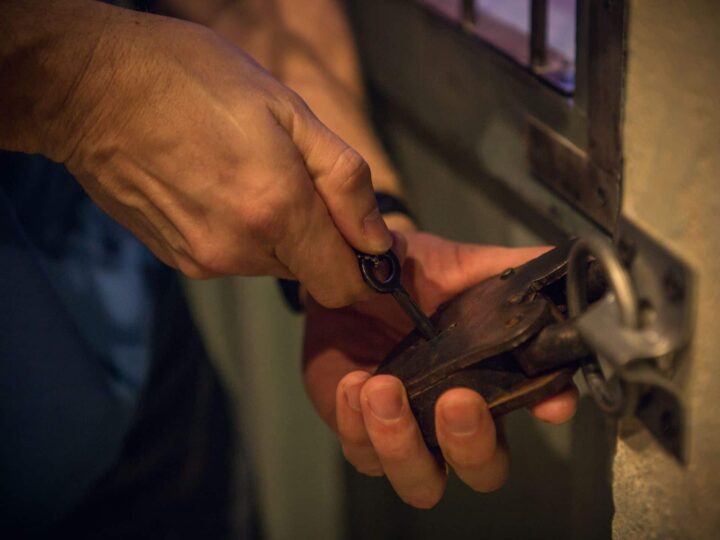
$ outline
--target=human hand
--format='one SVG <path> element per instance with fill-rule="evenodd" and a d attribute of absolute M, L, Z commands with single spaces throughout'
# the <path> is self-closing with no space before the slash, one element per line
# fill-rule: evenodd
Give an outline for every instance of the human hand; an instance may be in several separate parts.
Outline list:
<path fill-rule="evenodd" d="M 442 498 L 447 478 L 447 470 L 439 465 L 425 445 L 401 382 L 390 375 L 369 375 L 389 351 L 411 328 L 411 323 L 388 296 L 377 296 L 371 300 L 338 310 L 329 310 L 309 300 L 306 306 L 307 319 L 304 358 L 304 376 L 309 395 L 323 418 L 338 433 L 346 459 L 361 473 L 373 476 L 386 475 L 400 497 L 409 504 L 421 508 L 430 508 Z M 433 312 L 440 304 L 463 290 L 512 266 L 517 266 L 541 254 L 543 248 L 525 248 L 515 249 L 454 243 L 432 235 L 421 233 L 409 233 L 403 236 L 397 234 L 396 249 L 404 256 L 403 283 L 427 313 Z M 503 441 L 497 437 L 496 426 L 482 397 L 474 391 L 464 388 L 455 388 L 444 393 L 436 403 L 436 431 L 444 458 L 464 482 L 477 491 L 491 491 L 500 487 L 507 479 L 509 464 L 508 453 Z M 559 424 L 569 419 L 575 411 L 577 392 L 574 386 L 532 408 L 532 412 L 538 419 Z"/>
<path fill-rule="evenodd" d="M 162 260 L 194 279 L 225 275 L 271 275 L 300 280 L 317 301 L 326 306 L 340 306 L 372 295 L 357 272 L 352 247 L 371 253 L 385 252 L 393 241 L 376 207 L 368 167 L 363 158 L 326 128 L 297 95 L 281 84 L 241 51 L 203 27 L 181 21 L 105 7 L 114 14 L 69 98 L 63 122 L 74 129 L 54 155 L 66 164 L 97 204 L 128 228 Z"/>

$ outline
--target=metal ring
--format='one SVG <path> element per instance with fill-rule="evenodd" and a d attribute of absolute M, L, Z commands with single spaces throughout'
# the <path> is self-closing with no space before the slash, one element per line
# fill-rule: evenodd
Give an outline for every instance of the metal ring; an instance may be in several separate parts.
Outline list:
<path fill-rule="evenodd" d="M 640 325 L 638 302 L 632 282 L 628 273 L 622 265 L 614 248 L 608 241 L 597 235 L 576 240 L 569 254 L 567 277 L 567 297 L 568 311 L 571 318 L 579 317 L 587 306 L 587 294 L 586 287 L 588 267 L 587 262 L 588 257 L 593 256 L 602 268 L 610 288 L 616 299 L 622 324 L 627 327 L 637 329 Z M 637 398 L 637 389 L 616 377 L 606 379 L 595 357 L 582 363 L 582 371 L 591 394 L 598 405 L 603 411 L 617 416 L 621 416 L 631 411 Z"/>
<path fill-rule="evenodd" d="M 621 321 L 625 326 L 636 329 L 639 327 L 639 314 L 638 303 L 634 287 L 628 273 L 620 262 L 615 250 L 610 243 L 600 236 L 595 235 L 589 237 L 577 239 L 570 252 L 568 261 L 567 298 L 569 315 L 576 318 L 587 306 L 586 290 L 587 274 L 587 257 L 593 256 L 601 266 L 611 289 L 615 295 L 620 312 Z"/>
<path fill-rule="evenodd" d="M 400 277 L 401 269 L 399 260 L 393 251 L 391 250 L 383 254 L 377 255 L 372 255 L 356 252 L 358 258 L 361 271 L 364 280 L 369 285 L 377 292 L 382 293 L 389 293 L 397 289 L 400 284 Z M 389 273 L 384 279 L 380 279 L 376 273 L 376 269 L 384 262 L 389 265 Z"/>

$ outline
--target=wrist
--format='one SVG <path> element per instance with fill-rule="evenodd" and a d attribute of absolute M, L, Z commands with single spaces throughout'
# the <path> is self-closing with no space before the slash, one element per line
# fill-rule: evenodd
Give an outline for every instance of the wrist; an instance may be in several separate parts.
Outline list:
<path fill-rule="evenodd" d="M 82 70 L 94 48 L 96 24 L 82 20 L 88 11 L 91 21 L 96 10 L 105 8 L 76 2 L 12 2 L 3 16 L 5 23 L 0 26 L 0 75 L 3 82 L 0 88 L 0 104 L 3 120 L 0 126 L 0 144 L 6 149 L 31 153 L 41 153 L 57 160 L 60 143 L 69 133 L 59 133 L 58 126 Z"/>
<path fill-rule="evenodd" d="M 11 2 L 6 25 L 0 23 L 0 78 L 0 111 L 3 121 L 0 125 L 0 147 L 9 150 L 43 154 L 52 160 L 65 163 L 78 148 L 93 123 L 100 117 L 99 103 L 122 82 L 123 73 L 128 71 L 124 50 L 136 41 L 140 33 L 153 33 L 147 26 L 157 17 L 97 2 L 64 0 L 60 1 L 25 1 Z"/>
<path fill-rule="evenodd" d="M 129 136 L 125 128 L 126 118 L 131 117 L 157 93 L 155 86 L 163 79 L 162 66 L 155 65 L 153 56 L 160 47 L 163 35 L 177 35 L 182 29 L 165 29 L 166 24 L 181 23 L 167 18 L 102 4 L 106 11 L 96 13 L 92 33 L 75 35 L 84 53 L 82 65 L 75 71 L 73 80 L 61 107 L 49 122 L 48 150 L 55 155 L 50 157 L 64 163 L 72 170 L 83 170 L 87 162 L 107 140 Z"/>

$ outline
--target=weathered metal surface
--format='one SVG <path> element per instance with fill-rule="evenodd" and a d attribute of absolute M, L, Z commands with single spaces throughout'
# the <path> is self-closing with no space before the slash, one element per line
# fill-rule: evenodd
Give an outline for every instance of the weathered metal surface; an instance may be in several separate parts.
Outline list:
<path fill-rule="evenodd" d="M 517 348 L 513 353 L 513 357 L 528 376 L 535 376 L 547 371 L 554 369 L 559 365 L 569 363 L 589 355 L 590 351 L 581 339 L 572 321 L 563 321 L 551 325 L 543 329 L 531 340 L 526 344 Z"/>
<path fill-rule="evenodd" d="M 626 55 L 627 2 L 623 0 L 588 1 L 589 20 L 588 35 L 588 102 L 587 107 L 588 121 L 588 152 L 594 164 L 614 177 L 619 184 L 622 172 L 622 117 L 624 90 Z"/>
<path fill-rule="evenodd" d="M 578 2 L 576 96 L 572 101 L 543 84 L 534 73 L 461 30 L 460 24 L 453 27 L 443 18 L 411 1 L 401 0 L 367 0 L 357 12 L 358 32 L 369 80 L 374 88 L 411 122 L 414 130 L 432 139 L 433 148 L 446 153 L 453 162 L 463 161 L 477 169 L 473 176 L 488 174 L 488 164 L 477 151 L 488 128 L 498 124 L 486 115 L 488 103 L 510 125 L 517 123 L 520 134 L 526 129 L 526 118 L 531 117 L 587 156 L 587 163 L 572 179 L 565 168 L 550 169 L 547 162 L 534 161 L 547 167 L 534 169 L 535 176 L 608 232 L 613 232 L 620 208 L 622 165 L 620 126 L 622 114 L 622 84 L 625 66 L 624 36 L 626 21 L 626 1 Z M 503 205 L 515 197 L 564 228 L 572 218 L 557 215 L 563 205 L 545 206 L 546 195 L 538 193 L 532 182 L 515 182 L 511 168 L 494 175 L 496 183 L 508 182 L 510 189 L 503 191 Z M 564 178 L 563 185 L 574 184 L 572 189 L 557 189 L 561 182 L 554 177 Z M 559 155 L 566 149 L 561 147 L 552 154 Z"/>
<path fill-rule="evenodd" d="M 584 342 L 597 354 L 597 362 L 587 362 L 582 366 L 589 389 L 602 409 L 618 416 L 636 414 L 662 446 L 680 461 L 684 461 L 684 418 L 683 401 L 679 387 L 673 380 L 680 355 L 690 341 L 693 315 L 693 275 L 686 263 L 625 218 L 619 224 L 618 248 L 613 248 L 608 241 L 599 235 L 587 237 L 577 242 L 570 254 L 568 265 L 568 308 L 574 325 Z M 607 276 L 609 294 L 586 311 L 584 305 L 586 275 L 584 261 L 590 254 Z"/>
<path fill-rule="evenodd" d="M 532 0 L 531 5 L 530 30 L 530 61 L 531 67 L 535 70 L 541 70 L 547 62 L 547 51 L 548 53 L 547 40 L 548 12 L 548 4 L 547 0 Z"/>
<path fill-rule="evenodd" d="M 550 344 L 534 349 L 520 348 L 544 328 L 562 318 L 562 314 L 550 297 L 542 293 L 565 276 L 569 244 L 555 249 L 524 265 L 487 280 L 467 290 L 439 309 L 431 318 L 440 335 L 432 340 L 425 340 L 414 330 L 392 351 L 376 373 L 395 375 L 403 381 L 413 410 L 429 447 L 437 446 L 434 425 L 434 406 L 437 399 L 445 390 L 458 386 L 473 388 L 485 398 L 493 414 L 500 415 L 520 407 L 532 405 L 552 395 L 568 384 L 574 372 L 574 363 L 588 353 L 578 342 L 569 347 L 580 354 L 569 358 L 564 350 L 572 336 L 560 333 L 564 339 L 556 341 L 554 349 Z M 532 352 L 543 354 L 541 368 L 531 368 L 532 376 L 525 372 L 522 366 L 532 362 Z M 518 362 L 513 354 L 515 350 L 523 350 L 522 361 Z M 572 367 L 558 369 L 565 364 Z M 542 369 L 545 373 L 536 375 Z"/>
<path fill-rule="evenodd" d="M 616 225 L 620 200 L 620 190 L 619 177 L 614 176 L 595 164 L 587 153 L 545 125 L 533 118 L 528 118 L 527 148 L 529 164 L 533 176 L 555 190 L 607 231 L 613 231 Z"/>

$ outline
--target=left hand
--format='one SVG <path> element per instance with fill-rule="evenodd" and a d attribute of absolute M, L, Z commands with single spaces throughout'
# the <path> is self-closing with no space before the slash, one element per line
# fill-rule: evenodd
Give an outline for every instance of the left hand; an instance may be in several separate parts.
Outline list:
<path fill-rule="evenodd" d="M 410 321 L 389 295 L 377 295 L 374 299 L 341 309 L 329 310 L 309 299 L 306 305 L 306 331 L 304 353 L 304 376 L 308 393 L 323 419 L 338 433 L 346 458 L 362 473 L 373 476 L 386 475 L 400 497 L 409 504 L 421 508 L 431 508 L 441 499 L 448 474 L 437 463 L 423 441 L 419 428 L 413 416 L 402 384 L 397 378 L 387 375 L 369 376 L 395 344 L 413 328 Z M 543 253 L 545 248 L 508 248 L 455 243 L 430 234 L 412 232 L 402 235 L 396 233 L 395 249 L 403 261 L 403 283 L 426 313 L 432 313 L 442 303 L 467 288 L 512 266 L 518 266 Z M 466 388 L 455 388 L 444 393 L 436 404 L 436 429 L 443 456 L 459 477 L 476 491 L 491 491 L 500 487 L 506 480 L 509 462 L 506 449 L 497 440 L 495 425 L 485 402 L 479 394 Z M 558 423 L 568 420 L 575 411 L 577 390 L 573 387 L 534 407 L 532 413 L 541 420 Z"/>

